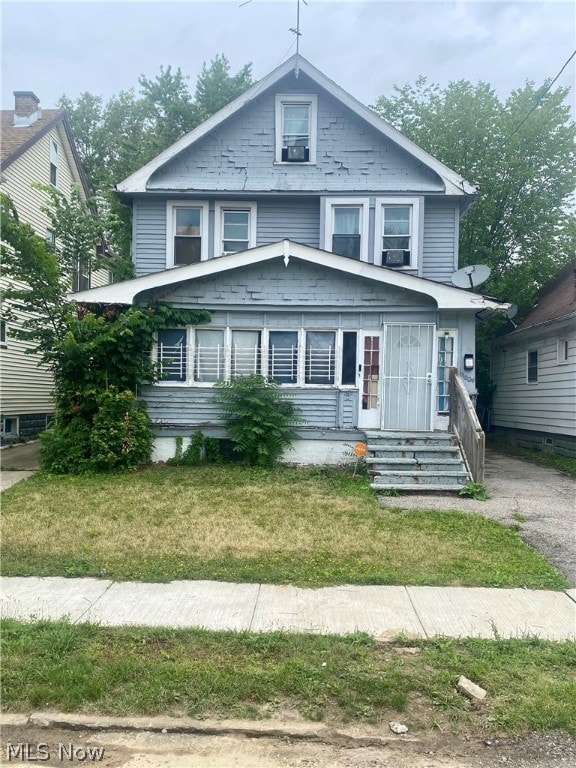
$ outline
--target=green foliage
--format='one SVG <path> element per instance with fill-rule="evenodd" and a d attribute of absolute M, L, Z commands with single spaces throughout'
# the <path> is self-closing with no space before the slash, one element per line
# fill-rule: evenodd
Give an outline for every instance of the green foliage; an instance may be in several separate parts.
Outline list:
<path fill-rule="evenodd" d="M 215 438 L 209 438 L 204 436 L 201 431 L 196 431 L 191 435 L 189 444 L 185 451 L 183 448 L 183 439 L 180 435 L 176 437 L 176 447 L 174 457 L 168 460 L 167 463 L 173 466 L 196 466 L 203 463 L 213 463 L 217 462 L 221 459 L 220 448 L 220 441 Z"/>
<path fill-rule="evenodd" d="M 101 97 L 84 92 L 75 101 L 63 95 L 58 104 L 66 109 L 73 131 L 81 160 L 91 187 L 106 200 L 110 210 L 122 224 L 115 231 L 115 244 L 118 252 L 123 258 L 114 269 L 115 281 L 132 276 L 126 273 L 130 268 L 131 209 L 122 204 L 114 191 L 116 185 L 244 91 L 252 84 L 251 65 L 247 64 L 236 75 L 231 75 L 229 61 L 222 55 L 204 65 L 198 78 L 194 98 L 190 92 L 186 76 L 179 69 L 161 68 L 154 79 L 141 75 L 138 79 L 139 93 L 132 89 L 118 93 L 104 103 Z"/>
<path fill-rule="evenodd" d="M 491 278 L 482 288 L 483 292 L 518 304 L 521 312 L 531 308 L 537 289 L 554 277 L 562 266 L 573 257 L 574 216 L 566 213 L 576 180 L 575 127 L 566 98 L 568 91 L 562 87 L 544 94 L 547 83 L 537 90 L 532 82 L 514 91 L 502 102 L 486 82 L 452 81 L 444 90 L 421 77 L 414 84 L 395 88 L 395 96 L 377 99 L 375 110 L 422 147 L 479 187 L 478 199 L 463 220 L 460 232 L 461 264 L 486 263 L 492 268 Z M 524 120 L 536 104 L 536 109 Z"/>
<path fill-rule="evenodd" d="M 488 490 L 484 484 L 471 481 L 468 481 L 464 487 L 459 491 L 459 495 L 466 498 L 470 498 L 483 501 L 489 498 Z"/>
<path fill-rule="evenodd" d="M 149 418 L 142 406 L 138 404 L 132 392 L 128 391 L 119 392 L 114 387 L 94 395 L 95 409 L 94 414 L 84 413 L 79 405 L 68 419 L 59 411 L 50 427 L 41 436 L 40 458 L 43 469 L 55 474 L 78 474 L 131 469 L 149 460 L 152 448 L 152 432 Z"/>
<path fill-rule="evenodd" d="M 215 400 L 223 411 L 229 436 L 234 443 L 234 450 L 240 454 L 249 465 L 272 466 L 281 456 L 297 436 L 292 427 L 302 421 L 298 417 L 294 404 L 288 399 L 289 395 L 282 391 L 277 383 L 259 375 L 236 378 L 229 382 L 218 382 Z"/>
<path fill-rule="evenodd" d="M 120 392 L 112 387 L 97 396 L 97 412 L 93 420 L 90 436 L 91 460 L 92 467 L 98 471 L 124 470 L 134 468 L 140 464 L 150 460 L 153 440 L 150 421 L 146 412 L 137 402 L 132 392 L 128 391 Z"/>
<path fill-rule="evenodd" d="M 9 301 L 3 308 L 3 314 L 10 319 L 17 313 L 18 325 L 13 331 L 14 335 L 28 342 L 30 351 L 40 354 L 40 361 L 49 368 L 54 378 L 55 419 L 43 442 L 41 457 L 44 467 L 55 473 L 72 473 L 132 466 L 150 455 L 151 429 L 147 416 L 130 400 L 141 385 L 156 380 L 157 371 L 149 356 L 155 332 L 162 328 L 210 321 L 209 312 L 175 309 L 161 303 L 143 307 L 80 305 L 68 301 L 69 280 L 75 266 L 88 255 L 102 231 L 82 207 L 81 197 L 73 195 L 71 204 L 55 190 L 49 190 L 47 208 L 59 246 L 58 254 L 50 251 L 28 226 L 20 223 L 11 201 L 4 195 L 1 201 L 4 271 L 11 284 L 2 296 Z"/>

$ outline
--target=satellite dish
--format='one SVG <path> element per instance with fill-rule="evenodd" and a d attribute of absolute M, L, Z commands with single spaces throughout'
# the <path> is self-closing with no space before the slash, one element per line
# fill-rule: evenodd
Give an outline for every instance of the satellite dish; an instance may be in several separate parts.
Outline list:
<path fill-rule="evenodd" d="M 457 287 L 467 289 L 473 289 L 486 281 L 490 275 L 491 271 L 489 267 L 485 265 L 480 264 L 478 265 L 472 265 L 461 268 L 454 273 L 451 278 L 451 282 Z"/>
<path fill-rule="evenodd" d="M 518 306 L 514 304 L 512 304 L 506 312 L 506 314 L 507 318 L 511 320 L 512 319 L 517 315 L 518 311 Z"/>

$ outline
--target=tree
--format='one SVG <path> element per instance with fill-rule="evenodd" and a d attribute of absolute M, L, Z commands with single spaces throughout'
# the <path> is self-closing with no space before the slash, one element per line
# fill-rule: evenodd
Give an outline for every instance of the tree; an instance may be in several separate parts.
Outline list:
<path fill-rule="evenodd" d="M 493 272 L 482 291 L 519 305 L 521 312 L 530 309 L 537 290 L 557 273 L 570 256 L 562 247 L 572 217 L 567 214 L 569 198 L 575 186 L 575 127 L 566 103 L 567 89 L 547 90 L 549 83 L 538 89 L 529 81 L 502 102 L 486 82 L 452 81 L 444 90 L 420 76 L 414 85 L 395 87 L 395 96 L 379 98 L 374 107 L 377 112 L 419 145 L 480 188 L 477 200 L 462 221 L 460 233 L 460 264 L 486 263 Z"/>
<path fill-rule="evenodd" d="M 105 105 L 102 98 L 86 92 L 74 101 L 63 95 L 58 104 L 66 109 L 82 163 L 92 190 L 106 201 L 107 206 L 121 225 L 116 230 L 116 245 L 125 262 L 117 264 L 114 279 L 130 278 L 130 256 L 131 210 L 120 201 L 114 191 L 116 185 L 244 91 L 252 84 L 250 63 L 246 65 L 237 73 L 231 76 L 228 58 L 220 54 L 207 66 L 205 62 L 197 82 L 194 99 L 189 90 L 186 77 L 179 68 L 173 72 L 171 67 L 162 68 L 153 80 L 142 75 L 138 78 L 139 92 L 131 89 L 112 96 Z"/>
<path fill-rule="evenodd" d="M 246 64 L 236 75 L 230 75 L 230 64 L 225 54 L 219 54 L 211 61 L 209 67 L 204 63 L 196 84 L 195 97 L 196 118 L 199 123 L 207 119 L 240 95 L 252 85 L 251 63 Z"/>
<path fill-rule="evenodd" d="M 10 302 L 2 311 L 25 318 L 12 333 L 29 343 L 29 353 L 39 353 L 42 363 L 49 368 L 54 378 L 55 417 L 52 426 L 43 434 L 42 466 L 54 472 L 79 472 L 128 468 L 143 460 L 152 443 L 150 422 L 135 398 L 141 384 L 157 380 L 157 370 L 149 355 L 156 330 L 172 325 L 195 324 L 209 321 L 210 315 L 206 310 L 191 311 L 174 309 L 162 303 L 144 307 L 122 307 L 102 305 L 79 305 L 69 300 L 70 276 L 100 231 L 100 224 L 93 222 L 76 194 L 70 202 L 51 188 L 46 208 L 56 236 L 58 251 L 52 249 L 26 224 L 20 222 L 13 204 L 7 196 L 1 195 L 2 252 L 5 276 L 11 283 L 2 296 Z"/>

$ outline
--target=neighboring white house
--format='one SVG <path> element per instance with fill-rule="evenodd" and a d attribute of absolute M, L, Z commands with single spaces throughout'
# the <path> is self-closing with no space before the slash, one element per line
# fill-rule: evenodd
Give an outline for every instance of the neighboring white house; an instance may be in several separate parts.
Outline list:
<path fill-rule="evenodd" d="M 505 437 L 521 446 L 576 457 L 576 260 L 566 266 L 556 279 L 541 289 L 536 306 L 514 331 L 497 340 L 494 344 L 492 363 L 492 380 L 495 387 L 493 398 L 491 424 L 496 435 Z"/>
<path fill-rule="evenodd" d="M 51 184 L 69 197 L 74 184 L 88 197 L 88 187 L 65 112 L 61 109 L 41 110 L 38 97 L 30 91 L 15 91 L 15 110 L 1 110 L 0 191 L 8 195 L 15 205 L 20 221 L 30 224 L 38 236 L 54 242 L 48 217 L 41 209 L 47 203 L 45 194 L 33 187 L 34 183 Z M 44 429 L 54 408 L 51 398 L 52 382 L 49 372 L 38 364 L 38 356 L 24 354 L 27 345 L 13 337 L 11 326 L 2 319 L 0 333 L 0 358 L 1 418 L 2 440 L 8 442 L 12 440 L 32 437 Z M 107 273 L 101 271 L 92 275 L 87 271 L 79 273 L 75 288 L 86 288 L 107 283 Z M 6 288 L 7 281 L 0 277 L 0 288 Z"/>

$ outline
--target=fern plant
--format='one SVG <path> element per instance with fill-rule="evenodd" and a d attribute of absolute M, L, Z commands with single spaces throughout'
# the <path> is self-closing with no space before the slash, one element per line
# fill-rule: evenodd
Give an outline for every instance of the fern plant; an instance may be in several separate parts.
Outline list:
<path fill-rule="evenodd" d="M 297 436 L 293 429 L 294 425 L 303 421 L 298 417 L 296 406 L 287 398 L 291 397 L 281 390 L 276 382 L 259 375 L 236 378 L 229 382 L 220 382 L 216 384 L 217 390 L 215 400 L 223 412 L 229 437 L 234 444 L 234 451 L 240 453 L 247 464 L 261 466 L 271 466 L 276 463 L 283 453 Z"/>

